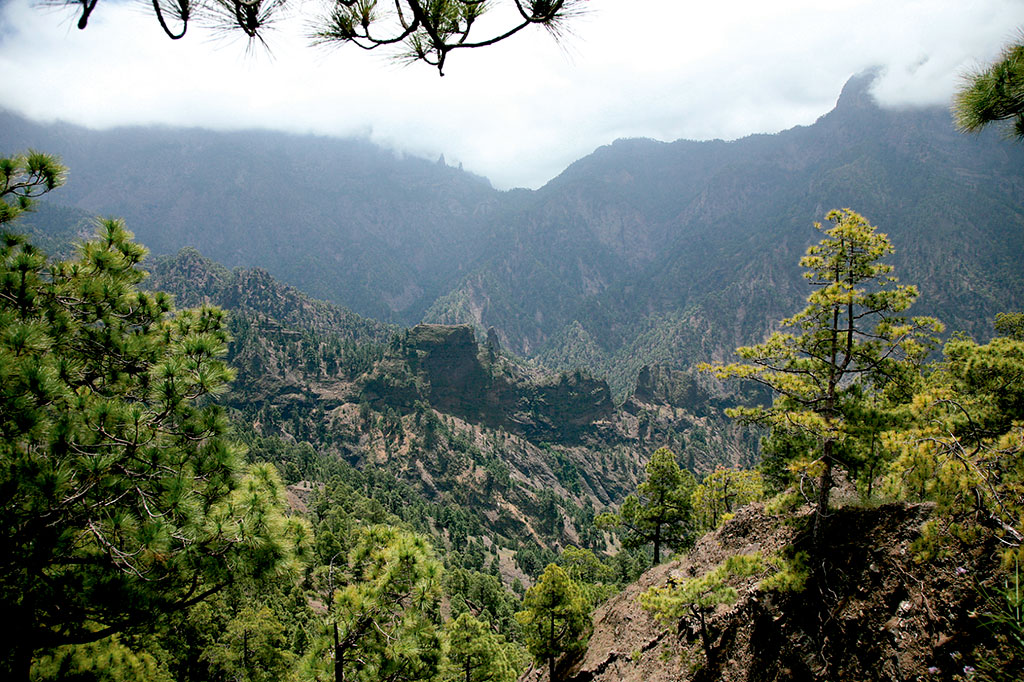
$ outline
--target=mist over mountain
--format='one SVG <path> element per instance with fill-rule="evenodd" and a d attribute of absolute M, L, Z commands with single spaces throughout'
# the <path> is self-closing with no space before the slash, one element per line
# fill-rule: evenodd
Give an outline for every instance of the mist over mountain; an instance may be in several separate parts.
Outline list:
<path fill-rule="evenodd" d="M 878 108 L 868 90 L 870 75 L 850 80 L 835 109 L 810 126 L 728 142 L 620 140 L 579 161 L 532 197 L 532 205 L 514 216 L 492 257 L 431 309 L 428 319 L 453 322 L 475 320 L 482 327 L 495 326 L 511 349 L 538 357 L 556 368 L 582 364 L 610 375 L 613 385 L 628 386 L 641 365 L 659 361 L 683 365 L 728 354 L 735 346 L 760 340 L 773 322 L 794 312 L 809 292 L 796 263 L 806 247 L 819 238 L 811 226 L 833 208 L 852 207 L 892 236 L 897 277 L 920 288 L 922 296 L 912 312 L 936 314 L 951 328 L 985 336 L 994 313 L 1022 306 L 1021 273 L 1012 262 L 1022 245 L 1022 150 L 995 136 L 966 137 L 955 132 L 944 109 L 894 111 Z"/>
<path fill-rule="evenodd" d="M 758 341 L 775 321 L 794 312 L 808 292 L 796 264 L 807 245 L 818 239 L 811 226 L 833 208 L 852 207 L 892 236 L 897 277 L 922 291 L 913 313 L 938 315 L 948 326 L 985 338 L 994 313 L 1024 307 L 1024 279 L 1014 257 L 1024 246 L 1024 150 L 993 135 L 963 136 L 954 130 L 945 109 L 883 110 L 869 93 L 871 74 L 850 79 L 835 108 L 812 125 L 728 142 L 620 140 L 578 160 L 539 191 L 497 192 L 483 179 L 437 162 L 399 156 L 366 143 L 256 131 L 219 133 L 195 129 L 135 128 L 97 132 L 66 125 L 39 126 L 5 113 L 0 120 L 0 144 L 11 150 L 32 147 L 60 154 L 71 169 L 70 181 L 53 200 L 91 212 L 124 216 L 140 241 L 160 255 L 189 245 L 227 266 L 259 267 L 306 292 L 387 322 L 472 324 L 482 333 L 492 326 L 503 348 L 561 370 L 581 366 L 608 377 L 618 396 L 628 393 L 642 366 L 657 363 L 686 367 L 697 361 L 726 356 L 737 345 Z"/>
<path fill-rule="evenodd" d="M 60 155 L 70 170 L 68 181 L 54 200 L 96 214 L 122 216 L 140 241 L 157 254 L 171 254 L 188 245 L 228 267 L 258 266 L 318 297 L 333 300 L 381 320 L 414 323 L 466 264 L 476 258 L 482 245 L 478 224 L 498 194 L 484 179 L 445 165 L 411 157 L 401 157 L 363 141 L 291 135 L 254 130 L 228 133 L 160 127 L 139 127 L 96 132 L 64 124 L 41 127 L 9 114 L 0 114 L 0 146 L 13 150 L 33 148 Z"/>

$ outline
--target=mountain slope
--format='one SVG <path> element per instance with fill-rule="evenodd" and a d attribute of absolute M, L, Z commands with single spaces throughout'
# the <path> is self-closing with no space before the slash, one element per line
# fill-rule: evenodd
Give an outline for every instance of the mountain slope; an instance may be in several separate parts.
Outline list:
<path fill-rule="evenodd" d="M 309 475 L 302 448 L 324 460 L 343 460 L 363 471 L 385 470 L 432 507 L 434 517 L 454 514 L 471 520 L 472 534 L 524 555 L 506 558 L 504 574 L 508 583 L 545 567 L 530 547 L 549 552 L 569 544 L 605 549 L 607 538 L 592 525 L 595 512 L 635 490 L 650 452 L 665 445 L 677 450 L 684 465 L 703 473 L 723 464 L 752 466 L 756 457 L 756 432 L 726 421 L 720 410 L 741 398 L 686 373 L 650 368 L 642 375 L 639 393 L 619 407 L 612 403 L 608 383 L 579 372 L 551 374 L 504 355 L 493 339 L 478 344 L 471 327 L 423 325 L 401 331 L 312 299 L 259 270 L 228 269 L 187 248 L 175 256 L 155 259 L 146 286 L 172 292 L 181 306 L 214 303 L 227 310 L 232 337 L 227 358 L 238 374 L 222 401 L 229 406 L 254 449 L 280 465 L 290 483 Z M 276 442 L 297 444 L 300 461 L 276 461 L 297 447 L 263 445 Z"/>
<path fill-rule="evenodd" d="M 920 564 L 915 561 L 912 544 L 932 510 L 928 505 L 891 504 L 868 509 L 851 507 L 834 510 L 825 535 L 830 550 L 827 562 L 828 585 L 820 585 L 811 576 L 803 590 L 761 590 L 758 585 L 773 569 L 729 581 L 738 593 L 736 602 L 709 609 L 707 623 L 715 659 L 707 665 L 696 617 L 683 617 L 678 623 L 661 624 L 640 606 L 638 597 L 644 590 L 705 575 L 732 555 L 759 552 L 766 558 L 806 549 L 810 539 L 794 529 L 794 520 L 767 514 L 759 504 L 746 507 L 714 533 L 707 534 L 684 558 L 652 568 L 633 584 L 598 608 L 593 616 L 594 632 L 582 659 L 566 666 L 562 678 L 568 682 L 770 682 L 824 680 L 965 680 L 979 660 L 990 656 L 991 636 L 974 616 L 983 600 L 977 585 L 965 577 L 985 576 L 991 561 L 986 547 Z M 547 681 L 546 671 L 536 670 L 523 677 L 524 682 Z"/>
<path fill-rule="evenodd" d="M 37 125 L 0 110 L 0 149 L 14 151 L 35 148 L 59 155 L 70 170 L 68 181 L 54 200 L 91 212 L 123 217 L 139 240 L 156 254 L 171 254 L 188 245 L 229 266 L 263 267 L 281 279 L 319 297 L 342 303 L 362 314 L 384 319 L 414 323 L 481 247 L 478 223 L 499 195 L 486 180 L 454 168 L 416 158 L 403 158 L 367 142 L 282 134 L 255 130 L 229 133 L 192 129 L 144 127 L 93 131 L 65 124 Z"/>
<path fill-rule="evenodd" d="M 252 131 L 233 133 L 143 127 L 96 132 L 65 125 L 42 126 L 0 113 L 0 148 L 19 149 L 32 146 L 61 154 L 71 168 L 71 180 L 53 200 L 91 211 L 125 216 L 140 240 L 158 254 L 192 246 L 227 266 L 260 267 L 309 293 L 388 322 L 470 324 L 481 334 L 491 328 L 504 349 L 562 371 L 580 366 L 608 379 L 619 401 L 629 394 L 643 365 L 691 366 L 694 362 L 727 356 L 735 346 L 759 341 L 775 322 L 797 310 L 807 293 L 796 262 L 818 235 L 810 226 L 832 208 L 852 207 L 889 233 L 896 247 L 896 275 L 922 291 L 915 313 L 936 315 L 949 326 L 985 338 L 995 312 L 1024 308 L 1024 272 L 1015 264 L 1024 249 L 1024 149 L 992 134 L 970 137 L 956 133 L 945 109 L 881 109 L 870 95 L 870 73 L 849 80 L 834 110 L 809 126 L 727 142 L 619 140 L 578 161 L 538 191 L 495 192 L 485 181 L 445 165 L 397 156 L 366 143 Z"/>
<path fill-rule="evenodd" d="M 879 108 L 869 94 L 870 75 L 850 80 L 834 110 L 810 126 L 728 142 L 687 142 L 619 141 L 579 161 L 541 190 L 508 228 L 500 248 L 428 312 L 428 319 L 495 327 L 507 346 L 559 368 L 584 361 L 593 372 L 609 374 L 614 387 L 624 393 L 644 363 L 665 362 L 684 366 L 726 354 L 735 346 L 760 339 L 772 324 L 795 311 L 807 293 L 796 264 L 807 245 L 818 239 L 811 225 L 831 208 L 852 207 L 886 230 L 895 242 L 897 275 L 922 289 L 916 312 L 937 314 L 952 328 L 984 336 L 995 312 L 1024 307 L 1024 276 L 1013 264 L 1024 248 L 1024 150 L 994 136 L 966 137 L 956 133 L 943 109 L 894 111 Z"/>

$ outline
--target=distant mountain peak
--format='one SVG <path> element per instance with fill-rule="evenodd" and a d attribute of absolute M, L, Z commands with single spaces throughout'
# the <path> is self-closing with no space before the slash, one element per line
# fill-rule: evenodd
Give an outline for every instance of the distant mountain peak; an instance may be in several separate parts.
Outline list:
<path fill-rule="evenodd" d="M 877 101 L 871 91 L 872 87 L 882 71 L 881 67 L 872 67 L 850 77 L 844 86 L 837 101 L 836 109 L 863 108 L 878 108 Z"/>

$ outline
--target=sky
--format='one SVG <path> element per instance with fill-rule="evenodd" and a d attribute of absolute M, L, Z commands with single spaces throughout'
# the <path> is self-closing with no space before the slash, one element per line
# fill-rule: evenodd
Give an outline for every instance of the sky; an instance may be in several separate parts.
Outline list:
<path fill-rule="evenodd" d="M 366 52 L 354 47 L 310 47 L 309 2 L 292 1 L 292 14 L 267 36 L 268 50 L 193 26 L 182 41 L 166 40 L 146 1 L 100 0 L 85 31 L 77 30 L 75 13 L 33 0 L 0 0 L 0 105 L 42 122 L 61 120 L 96 128 L 141 124 L 185 125 L 219 129 L 258 128 L 369 139 L 396 152 L 446 160 L 489 179 L 496 188 L 540 187 L 577 159 L 619 138 L 686 139 L 732 139 L 809 124 L 832 108 L 847 78 L 873 66 L 883 68 L 874 92 L 882 106 L 946 106 L 964 73 L 990 62 L 1024 24 L 1024 0 L 734 0 L 728 3 L 673 0 L 587 0 L 584 14 L 571 20 L 570 33 L 558 42 L 539 28 L 490 47 L 451 53 L 443 77 L 428 65 L 402 66 L 380 51 Z M 502 24 L 501 7 L 512 0 L 494 0 L 493 25 Z"/>

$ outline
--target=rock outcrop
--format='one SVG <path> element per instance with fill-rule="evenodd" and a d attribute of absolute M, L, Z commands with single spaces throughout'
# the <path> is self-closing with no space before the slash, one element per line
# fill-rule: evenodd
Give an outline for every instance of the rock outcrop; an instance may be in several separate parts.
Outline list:
<path fill-rule="evenodd" d="M 980 547 L 920 564 L 911 545 L 931 512 L 929 505 L 892 504 L 869 509 L 849 507 L 836 510 L 830 518 L 825 542 L 826 556 L 816 560 L 805 534 L 799 531 L 804 514 L 786 518 L 769 515 L 759 504 L 746 507 L 716 532 L 706 535 L 686 557 L 651 569 L 627 589 L 597 609 L 593 617 L 594 632 L 583 658 L 563 669 L 563 680 L 574 682 L 771 682 L 821 680 L 966 680 L 972 667 L 988 655 L 986 632 L 973 616 L 982 599 L 970 576 L 991 575 L 991 547 Z M 740 595 L 735 604 L 718 606 L 708 621 L 714 643 L 715 665 L 707 666 L 696 623 L 684 618 L 671 628 L 659 623 L 639 605 L 639 595 L 649 588 L 704 575 L 731 555 L 759 552 L 766 558 L 796 551 L 809 552 L 807 585 L 800 591 L 762 591 L 757 586 L 772 570 L 730 582 Z M 536 670 L 522 678 L 535 682 L 547 680 L 546 671 Z"/>
<path fill-rule="evenodd" d="M 579 372 L 543 377 L 526 373 L 494 353 L 492 345 L 482 352 L 470 325 L 421 325 L 411 328 L 392 348 L 376 370 L 363 379 L 361 398 L 372 405 L 386 405 L 402 410 L 410 409 L 417 400 L 428 403 L 437 410 L 492 428 L 501 428 L 533 440 L 567 443 L 577 442 L 600 421 L 609 419 L 615 411 L 608 384 Z"/>

